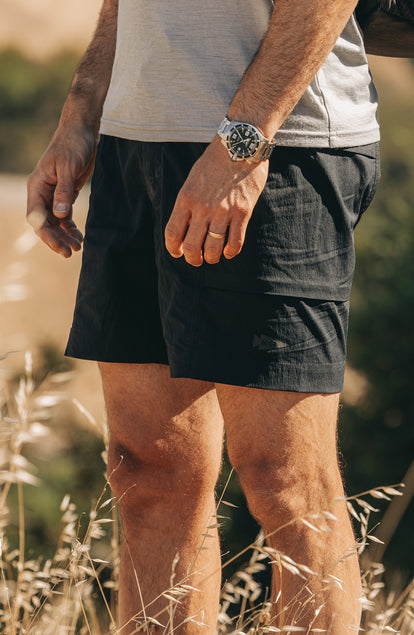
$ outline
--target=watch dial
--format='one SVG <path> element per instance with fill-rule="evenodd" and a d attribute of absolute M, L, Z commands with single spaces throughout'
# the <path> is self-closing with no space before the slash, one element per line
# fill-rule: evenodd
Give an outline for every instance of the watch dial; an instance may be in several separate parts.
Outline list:
<path fill-rule="evenodd" d="M 230 148 L 237 156 L 245 158 L 253 155 L 255 152 L 259 144 L 259 138 L 255 129 L 247 124 L 237 124 L 234 128 L 229 137 L 229 144 Z"/>

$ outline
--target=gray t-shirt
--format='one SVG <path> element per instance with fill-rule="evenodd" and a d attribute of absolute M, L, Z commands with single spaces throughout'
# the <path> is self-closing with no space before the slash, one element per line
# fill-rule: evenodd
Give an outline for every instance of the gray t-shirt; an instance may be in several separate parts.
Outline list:
<path fill-rule="evenodd" d="M 120 0 L 116 53 L 110 86 L 104 106 L 101 128 L 103 134 L 144 141 L 181 141 L 210 142 L 226 112 L 245 70 L 252 60 L 266 32 L 273 7 L 272 0 L 207 0 L 203 3 L 192 0 Z M 315 147 L 343 147 L 367 144 L 379 140 L 379 130 L 376 116 L 377 96 L 368 67 L 360 32 L 353 16 L 300 101 L 275 136 L 280 145 Z"/>

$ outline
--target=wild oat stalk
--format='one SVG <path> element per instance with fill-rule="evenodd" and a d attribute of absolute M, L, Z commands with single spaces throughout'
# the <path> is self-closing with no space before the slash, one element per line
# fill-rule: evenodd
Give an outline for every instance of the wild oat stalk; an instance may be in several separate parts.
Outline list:
<path fill-rule="evenodd" d="M 38 387 L 32 379 L 32 357 L 27 353 L 25 373 L 13 395 L 5 381 L 0 387 L 0 632 L 9 635 L 101 635 L 122 633 L 117 624 L 117 592 L 119 557 L 119 536 L 116 501 L 106 488 L 90 512 L 87 527 L 82 530 L 80 517 L 68 494 L 61 503 L 61 531 L 54 556 L 50 560 L 26 559 L 24 499 L 29 488 L 41 484 L 34 467 L 23 455 L 24 445 L 43 441 L 49 432 L 48 424 L 54 415 L 54 407 L 69 397 L 62 389 L 70 377 L 68 373 L 55 374 Z M 311 624 L 308 629 L 292 626 L 277 627 L 271 613 L 271 605 L 267 596 L 257 605 L 262 589 L 254 577 L 272 562 L 298 577 L 298 590 L 307 592 L 307 579 L 317 574 L 274 548 L 266 547 L 262 531 L 256 541 L 241 552 L 250 555 L 246 565 L 235 573 L 222 589 L 217 635 L 249 635 L 269 633 L 322 632 Z M 358 542 L 343 559 L 356 549 L 363 565 L 363 584 L 364 632 L 368 635 L 391 633 L 410 635 L 414 634 L 414 581 L 399 593 L 386 593 L 383 579 L 384 567 L 363 558 L 368 546 L 378 540 L 369 526 L 371 515 L 378 511 L 367 498 L 388 499 L 402 494 L 398 486 L 377 488 L 346 499 L 349 512 L 360 526 Z M 189 592 L 197 592 L 190 584 L 190 576 L 176 582 L 174 564 L 169 588 L 160 595 L 167 601 L 167 612 L 149 617 L 151 605 L 134 617 L 135 632 L 173 634 L 183 625 L 174 623 L 176 608 Z M 10 525 L 8 501 L 11 488 L 16 488 L 18 503 L 18 546 L 14 550 L 9 546 L 8 531 Z M 289 521 L 286 526 L 300 521 L 313 531 L 324 531 L 325 520 L 334 520 L 328 511 Z M 111 544 L 105 560 L 94 557 L 94 546 L 106 536 L 111 528 Z M 107 442 L 106 427 L 97 423 L 76 400 L 75 405 Z M 218 512 L 208 525 L 201 547 L 206 545 L 210 531 L 218 528 L 223 517 Z M 187 621 L 192 621 L 202 634 L 205 626 L 191 615 Z M 103 572 L 110 565 L 112 576 L 103 584 Z M 233 620 L 230 616 L 230 607 L 239 605 L 239 613 Z M 332 575 L 324 583 L 340 585 L 340 581 Z M 314 611 L 316 619 L 322 606 Z M 288 607 L 282 606 L 279 613 L 286 611 Z M 314 599 L 309 591 L 308 603 Z"/>
<path fill-rule="evenodd" d="M 103 516 L 102 511 L 113 513 L 114 501 L 112 497 L 103 500 L 107 495 L 107 487 L 89 514 L 89 522 L 81 540 L 81 522 L 75 506 L 67 495 L 62 502 L 62 527 L 60 536 L 53 559 L 26 560 L 25 539 L 25 513 L 23 493 L 26 486 L 38 486 L 42 482 L 34 475 L 35 469 L 22 454 L 24 446 L 29 443 L 43 442 L 49 431 L 47 424 L 52 418 L 53 408 L 68 398 L 61 388 L 69 377 L 69 373 L 60 373 L 48 378 L 37 387 L 32 377 L 32 359 L 29 352 L 26 356 L 25 375 L 21 378 L 15 394 L 10 394 L 7 384 L 3 383 L 0 393 L 0 531 L 1 542 L 0 565 L 0 631 L 12 635 L 64 635 L 77 632 L 101 635 L 101 621 L 97 616 L 102 611 L 95 598 L 95 588 L 99 589 L 100 601 L 106 608 L 109 624 L 114 626 L 115 622 L 100 581 L 102 572 L 109 562 L 117 560 L 117 545 L 112 544 L 113 549 L 106 562 L 93 557 L 93 545 L 106 535 L 104 527 L 116 519 Z M 9 523 L 8 497 L 13 487 L 17 488 L 18 512 L 18 548 L 10 549 L 7 534 Z"/>
<path fill-rule="evenodd" d="M 235 574 L 223 587 L 217 634 L 222 635 L 253 635 L 257 633 L 292 633 L 299 632 L 310 633 L 327 632 L 314 627 L 312 622 L 307 629 L 292 625 L 288 625 L 278 628 L 275 624 L 275 616 L 271 617 L 271 603 L 266 599 L 257 607 L 253 603 L 259 596 L 261 591 L 254 579 L 254 575 L 263 568 L 263 562 L 273 562 L 297 576 L 299 593 L 307 589 L 306 580 L 317 574 L 273 548 L 264 545 L 264 534 L 260 532 L 255 542 L 248 548 L 252 550 L 252 555 L 248 563 Z M 362 631 L 370 635 L 381 635 L 387 633 L 398 633 L 402 635 L 414 635 L 414 580 L 398 594 L 390 592 L 386 593 L 383 580 L 384 568 L 382 564 L 368 563 L 368 567 L 362 569 L 363 596 L 361 600 L 364 615 Z M 391 497 L 403 495 L 400 489 L 404 484 L 379 487 L 345 499 L 350 513 L 359 523 L 359 535 L 356 543 L 338 562 L 344 560 L 356 551 L 361 557 L 369 545 L 378 541 L 372 530 L 368 529 L 371 514 L 380 511 L 365 499 L 368 498 L 391 500 Z M 323 531 L 324 527 L 320 523 L 327 519 L 334 519 L 330 511 L 295 519 L 289 523 L 301 521 L 315 531 Z M 231 605 L 240 605 L 239 615 L 233 620 L 229 615 L 229 609 Z M 332 574 L 324 581 L 327 586 L 335 583 L 340 589 L 341 581 Z M 315 611 L 314 621 L 324 606 L 320 605 Z M 293 607 L 282 606 L 280 614 Z M 309 592 L 308 603 L 316 598 Z"/>

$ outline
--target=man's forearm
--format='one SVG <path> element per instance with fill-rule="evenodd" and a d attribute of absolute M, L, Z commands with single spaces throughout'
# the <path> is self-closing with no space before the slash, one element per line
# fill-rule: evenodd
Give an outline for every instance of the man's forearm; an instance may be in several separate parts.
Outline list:
<path fill-rule="evenodd" d="M 285 119 L 300 99 L 316 73 L 330 52 L 357 4 L 355 0 L 277 0 L 272 16 L 268 31 L 254 60 L 246 72 L 229 110 L 230 118 L 249 122 L 260 128 L 267 137 L 273 137 Z"/>
<path fill-rule="evenodd" d="M 78 123 L 92 128 L 96 135 L 98 131 L 103 105 L 109 85 L 115 52 L 117 27 L 118 7 L 118 0 L 104 0 L 94 35 L 76 70 L 68 96 L 62 111 L 60 122 L 61 126 L 68 122 Z"/>

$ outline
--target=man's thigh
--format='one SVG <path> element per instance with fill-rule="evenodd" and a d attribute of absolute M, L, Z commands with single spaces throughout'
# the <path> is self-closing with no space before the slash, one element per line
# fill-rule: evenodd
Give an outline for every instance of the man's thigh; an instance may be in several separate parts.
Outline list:
<path fill-rule="evenodd" d="M 168 366 L 158 364 L 99 363 L 108 418 L 110 443 L 109 472 L 116 468 L 119 462 L 131 459 L 131 464 L 138 466 L 146 464 L 160 467 L 186 464 L 190 467 L 198 465 L 200 470 L 206 468 L 218 470 L 221 457 L 222 435 L 222 418 L 213 383 L 183 379 L 170 379 Z"/>

